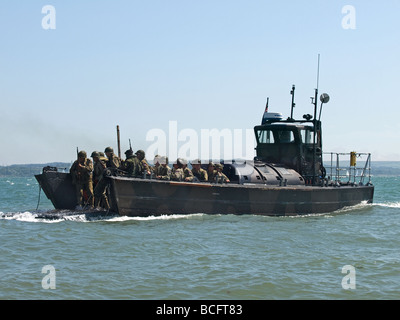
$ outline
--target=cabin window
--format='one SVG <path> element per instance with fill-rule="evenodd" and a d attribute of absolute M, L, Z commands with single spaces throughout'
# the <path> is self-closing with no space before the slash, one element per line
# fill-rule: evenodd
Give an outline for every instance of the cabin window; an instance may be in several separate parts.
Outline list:
<path fill-rule="evenodd" d="M 303 129 L 300 131 L 303 143 L 308 144 L 314 143 L 313 142 L 313 133 L 312 129 L 308 128 L 304 129 Z"/>
<path fill-rule="evenodd" d="M 275 143 L 275 141 L 273 133 L 271 130 L 261 130 L 257 132 L 258 139 L 259 143 L 270 144 Z"/>
<path fill-rule="evenodd" d="M 290 130 L 258 130 L 257 133 L 258 143 L 264 144 L 285 143 L 294 143 L 295 139 L 294 132 Z"/>
<path fill-rule="evenodd" d="M 283 131 L 278 131 L 279 141 L 281 143 L 294 143 L 295 141 L 294 135 L 293 131 L 285 130 L 281 130 Z"/>

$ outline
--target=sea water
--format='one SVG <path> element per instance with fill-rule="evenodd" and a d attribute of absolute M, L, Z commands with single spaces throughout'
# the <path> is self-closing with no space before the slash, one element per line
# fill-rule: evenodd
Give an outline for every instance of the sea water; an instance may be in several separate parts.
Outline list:
<path fill-rule="evenodd" d="M 278 217 L 195 214 L 140 218 L 136 217 L 105 216 L 89 219 L 77 212 L 56 220 L 40 219 L 38 214 L 54 209 L 33 177 L 19 178 L 2 177 L 0 181 L 0 299 L 142 299 L 150 300 L 169 299 L 254 300 L 277 299 L 400 299 L 400 177 L 374 177 L 375 190 L 374 204 L 363 204 L 332 213 L 294 217 Z"/>

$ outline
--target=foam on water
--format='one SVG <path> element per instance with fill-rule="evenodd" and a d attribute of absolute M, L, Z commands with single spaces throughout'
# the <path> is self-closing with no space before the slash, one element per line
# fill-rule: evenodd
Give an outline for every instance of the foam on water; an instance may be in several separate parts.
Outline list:
<path fill-rule="evenodd" d="M 387 203 L 375 203 L 372 205 L 376 206 L 390 208 L 400 208 L 400 202 L 389 202 Z"/>
<path fill-rule="evenodd" d="M 6 213 L 0 212 L 0 217 L 1 219 L 10 220 L 14 220 L 30 222 L 37 222 L 36 220 L 37 214 L 29 212 L 24 212 L 10 213 Z"/>
<path fill-rule="evenodd" d="M 113 222 L 138 221 L 167 220 L 189 219 L 206 215 L 202 213 L 190 214 L 178 214 L 154 216 L 154 215 L 146 217 L 134 217 L 114 215 L 91 215 L 81 211 L 55 210 L 48 210 L 46 211 L 32 212 L 28 211 L 22 212 L 6 213 L 0 212 L 0 219 L 13 220 L 28 222 L 58 223 L 63 221 L 86 222 L 94 222 L 98 221 Z M 47 213 L 48 217 L 45 217 Z"/>
<path fill-rule="evenodd" d="M 123 221 L 121 222 L 128 221 L 141 221 L 162 220 L 171 220 L 184 219 L 188 219 L 196 217 L 200 217 L 206 215 L 203 213 L 198 213 L 194 214 L 176 214 L 166 215 L 154 216 L 154 215 L 146 217 L 118 216 L 114 216 L 113 218 L 109 219 L 108 220 L 108 221 L 113 222 L 118 222 Z"/>

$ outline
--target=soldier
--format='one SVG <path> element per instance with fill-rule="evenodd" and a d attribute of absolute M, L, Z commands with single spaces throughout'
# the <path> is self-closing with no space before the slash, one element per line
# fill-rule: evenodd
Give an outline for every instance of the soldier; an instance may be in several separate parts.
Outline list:
<path fill-rule="evenodd" d="M 123 164 L 123 170 L 131 177 L 137 177 L 139 174 L 139 161 L 136 155 L 136 154 L 133 153 L 132 149 L 130 149 L 125 152 L 126 158 L 126 159 Z"/>
<path fill-rule="evenodd" d="M 209 182 L 214 182 L 214 177 L 216 176 L 217 172 L 215 169 L 215 166 L 213 162 L 211 161 L 210 161 L 207 169 L 208 179 Z"/>
<path fill-rule="evenodd" d="M 201 162 L 199 159 L 195 159 L 197 160 L 192 161 L 192 172 L 195 177 L 201 182 L 207 182 L 208 180 L 208 176 L 207 171 L 201 168 Z"/>
<path fill-rule="evenodd" d="M 219 183 L 226 183 L 230 182 L 230 181 L 227 176 L 223 173 L 222 174 L 223 166 L 222 164 L 217 164 L 215 165 L 217 173 L 215 176 L 214 181 L 214 182 Z"/>
<path fill-rule="evenodd" d="M 70 169 L 70 173 L 72 176 L 72 180 L 76 187 L 76 194 L 77 206 L 86 205 L 87 202 L 92 208 L 94 206 L 93 185 L 92 175 L 93 169 L 93 164 L 91 160 L 87 158 L 87 155 L 85 151 L 80 151 L 78 154 L 78 158 L 73 164 Z M 85 197 L 86 195 L 86 203 L 84 203 Z"/>
<path fill-rule="evenodd" d="M 176 181 L 182 181 L 184 178 L 184 174 L 181 163 L 178 160 L 174 162 L 173 167 L 171 173 L 171 180 Z"/>
<path fill-rule="evenodd" d="M 162 180 L 170 180 L 171 178 L 171 169 L 168 165 L 168 157 L 164 157 L 164 156 L 160 158 L 160 167 L 158 171 L 158 175 L 156 177 L 157 179 Z"/>
<path fill-rule="evenodd" d="M 161 157 L 158 155 L 156 155 L 153 160 L 154 166 L 151 167 L 151 170 L 154 176 L 157 177 L 159 174 L 159 170 L 161 169 L 160 160 Z"/>
<path fill-rule="evenodd" d="M 97 184 L 101 179 L 103 174 L 103 171 L 105 167 L 105 162 L 104 164 L 101 160 L 100 162 L 100 156 L 99 152 L 95 151 L 93 151 L 91 155 L 91 156 L 93 160 L 93 188 L 95 188 Z"/>
<path fill-rule="evenodd" d="M 187 163 L 186 159 L 181 158 L 177 158 L 178 164 L 179 164 L 183 171 L 183 180 L 187 182 L 192 182 L 194 178 L 194 176 L 191 170 L 187 167 Z"/>
<path fill-rule="evenodd" d="M 106 193 L 106 187 L 107 183 L 103 178 L 104 169 L 106 168 L 106 162 L 109 160 L 103 156 L 101 156 L 99 152 L 93 151 L 91 157 L 93 158 L 94 166 L 93 178 L 94 196 L 94 204 L 95 208 L 96 208 L 101 206 L 109 210 L 109 205 Z"/>
<path fill-rule="evenodd" d="M 146 159 L 145 158 L 145 152 L 142 150 L 138 150 L 136 153 L 137 157 L 139 161 L 139 175 L 143 175 L 145 174 L 149 175 L 151 174 L 151 170 L 149 165 Z"/>
<path fill-rule="evenodd" d="M 110 168 L 114 169 L 114 171 L 117 171 L 121 166 L 121 161 L 118 156 L 115 155 L 112 147 L 107 147 L 104 152 L 106 155 L 108 159 L 107 163 L 107 167 Z"/>

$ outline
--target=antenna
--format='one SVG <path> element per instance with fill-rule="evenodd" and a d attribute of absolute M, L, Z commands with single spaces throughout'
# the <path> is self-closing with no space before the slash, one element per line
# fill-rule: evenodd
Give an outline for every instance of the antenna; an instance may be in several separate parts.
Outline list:
<path fill-rule="evenodd" d="M 314 104 L 314 121 L 316 120 L 317 112 L 317 104 L 318 94 L 319 82 L 319 78 L 320 60 L 320 54 L 318 54 L 318 58 L 317 73 L 317 86 L 315 90 L 315 98 L 311 97 L 312 102 L 310 103 Z"/>
<path fill-rule="evenodd" d="M 315 95 L 314 100 L 312 97 L 312 104 L 314 104 L 314 115 L 313 122 L 314 126 L 313 131 L 313 162 L 312 166 L 313 170 L 313 176 L 312 183 L 314 186 L 316 179 L 316 134 L 318 129 L 317 126 L 318 126 L 316 116 L 317 118 L 317 100 L 318 96 L 319 78 L 320 57 L 320 54 L 318 54 L 317 76 L 317 86 L 315 90 Z"/>
<path fill-rule="evenodd" d="M 320 62 L 320 54 L 318 54 L 318 59 L 317 74 L 317 91 L 319 87 L 319 78 Z"/>
<path fill-rule="evenodd" d="M 311 101 L 311 105 L 312 103 L 314 106 L 314 119 L 316 118 L 317 100 L 318 96 L 319 82 L 320 64 L 320 54 L 318 54 L 317 72 L 317 83 L 315 91 L 315 95 L 314 97 L 310 97 Z"/>
<path fill-rule="evenodd" d="M 290 93 L 292 95 L 291 110 L 291 117 L 290 117 L 293 121 L 293 109 L 295 106 L 294 99 L 295 85 L 292 85 L 292 89 Z"/>
<path fill-rule="evenodd" d="M 118 157 L 121 158 L 121 154 L 120 139 L 120 133 L 119 126 L 118 124 L 116 128 L 117 130 L 117 139 L 118 153 Z"/>

